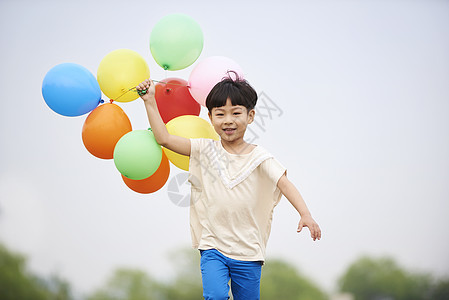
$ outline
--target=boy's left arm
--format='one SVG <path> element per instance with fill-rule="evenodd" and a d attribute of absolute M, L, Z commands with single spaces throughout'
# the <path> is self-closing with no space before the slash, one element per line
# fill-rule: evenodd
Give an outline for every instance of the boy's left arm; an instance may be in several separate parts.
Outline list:
<path fill-rule="evenodd" d="M 312 239 L 315 241 L 316 239 L 321 240 L 321 230 L 319 226 L 312 217 L 310 212 L 305 202 L 300 193 L 290 180 L 289 180 L 285 174 L 278 180 L 277 185 L 281 192 L 297 210 L 301 217 L 298 227 L 297 232 L 301 231 L 303 227 L 308 227 L 310 231 Z"/>

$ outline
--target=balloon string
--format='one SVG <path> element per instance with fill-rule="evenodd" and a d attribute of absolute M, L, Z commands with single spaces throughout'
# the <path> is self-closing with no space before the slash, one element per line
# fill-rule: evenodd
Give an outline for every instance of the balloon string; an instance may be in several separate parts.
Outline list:
<path fill-rule="evenodd" d="M 183 84 L 169 83 L 164 81 L 152 80 L 154 82 L 165 84 L 175 85 L 180 86 L 185 86 L 189 87 L 189 85 Z M 113 100 L 115 101 L 126 94 L 131 91 L 136 90 L 136 87 L 132 87 L 134 88 L 131 88 L 126 91 L 116 98 Z"/>
<path fill-rule="evenodd" d="M 164 84 L 176 85 L 181 86 L 188 86 L 188 83 L 187 85 L 185 84 L 179 84 L 166 82 L 164 81 L 153 80 L 151 81 L 156 82 Z"/>

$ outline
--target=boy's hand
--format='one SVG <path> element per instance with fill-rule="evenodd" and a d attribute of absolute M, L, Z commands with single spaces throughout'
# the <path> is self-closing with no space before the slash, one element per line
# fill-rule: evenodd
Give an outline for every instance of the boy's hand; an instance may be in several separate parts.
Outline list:
<path fill-rule="evenodd" d="M 315 221 L 310 215 L 305 215 L 307 216 L 301 217 L 298 227 L 297 232 L 300 233 L 303 227 L 308 227 L 310 231 L 312 239 L 315 241 L 316 239 L 320 240 L 321 238 L 321 230 L 319 226 Z"/>
<path fill-rule="evenodd" d="M 155 86 L 152 80 L 150 79 L 146 79 L 146 80 L 139 84 L 136 88 L 138 92 L 140 91 L 147 90 L 145 94 L 141 95 L 142 94 L 139 94 L 140 96 L 145 102 L 154 99 L 155 91 Z"/>

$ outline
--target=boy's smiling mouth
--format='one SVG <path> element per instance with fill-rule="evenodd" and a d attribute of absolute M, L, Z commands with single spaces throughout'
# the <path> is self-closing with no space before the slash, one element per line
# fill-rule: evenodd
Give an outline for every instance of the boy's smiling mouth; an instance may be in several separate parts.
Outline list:
<path fill-rule="evenodd" d="M 229 135 L 234 133 L 236 130 L 236 128 L 224 128 L 223 131 L 227 134 Z"/>

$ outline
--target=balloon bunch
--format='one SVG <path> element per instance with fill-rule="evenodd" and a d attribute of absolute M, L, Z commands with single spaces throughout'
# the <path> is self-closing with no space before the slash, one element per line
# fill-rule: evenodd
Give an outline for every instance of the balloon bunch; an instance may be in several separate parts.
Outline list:
<path fill-rule="evenodd" d="M 118 49 L 107 54 L 99 64 L 96 79 L 85 67 L 72 63 L 58 64 L 47 72 L 42 85 L 42 95 L 47 105 L 55 112 L 64 116 L 79 116 L 89 113 L 82 127 L 82 138 L 84 146 L 93 156 L 103 159 L 113 159 L 116 167 L 120 173 L 125 184 L 131 189 L 139 193 L 152 193 L 163 187 L 168 179 L 170 171 L 170 162 L 182 170 L 189 170 L 189 158 L 161 147 L 156 141 L 151 130 L 133 130 L 129 118 L 120 106 L 112 102 L 120 102 L 124 103 L 136 100 L 139 96 L 135 88 L 139 83 L 150 77 L 150 70 L 145 60 L 137 52 L 127 49 Z M 188 81 L 178 78 L 167 78 L 162 81 L 156 81 L 155 96 L 159 111 L 169 133 L 188 138 L 208 138 L 219 140 L 218 136 L 209 122 L 200 117 L 201 106 L 205 106 L 206 97 L 215 84 L 219 82 L 232 69 L 239 77 L 243 77 L 243 72 L 239 65 L 229 58 L 221 56 L 212 56 L 201 61 L 193 68 Z M 171 14 L 162 18 L 154 27 L 150 36 L 150 52 L 157 64 L 167 71 L 181 70 L 190 66 L 197 60 L 203 50 L 203 33 L 198 23 L 189 16 L 182 14 Z M 101 98 L 102 92 L 110 99 L 110 103 L 105 103 Z"/>

